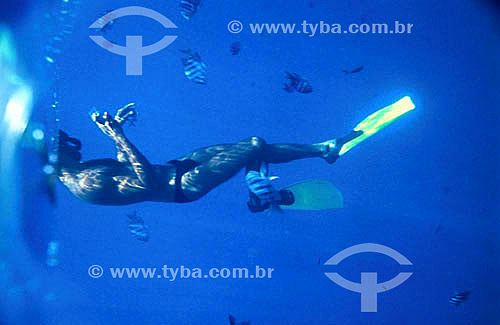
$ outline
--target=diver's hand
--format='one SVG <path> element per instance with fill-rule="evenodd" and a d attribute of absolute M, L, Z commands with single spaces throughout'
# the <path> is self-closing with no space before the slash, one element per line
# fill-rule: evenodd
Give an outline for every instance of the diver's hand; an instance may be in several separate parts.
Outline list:
<path fill-rule="evenodd" d="M 92 119 L 103 133 L 113 139 L 123 135 L 123 130 L 120 123 L 107 112 L 105 112 L 102 114 L 99 112 L 94 112 L 90 115 Z"/>
<path fill-rule="evenodd" d="M 117 110 L 117 112 L 114 117 L 115 121 L 119 123 L 120 125 L 124 124 L 127 120 L 131 119 L 133 121 L 137 113 L 135 107 L 135 103 L 130 103 Z"/>

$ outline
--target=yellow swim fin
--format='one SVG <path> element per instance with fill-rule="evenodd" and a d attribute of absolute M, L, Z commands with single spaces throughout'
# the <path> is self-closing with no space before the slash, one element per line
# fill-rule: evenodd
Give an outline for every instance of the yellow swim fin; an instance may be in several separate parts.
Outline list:
<path fill-rule="evenodd" d="M 341 156 L 358 144 L 387 126 L 416 107 L 409 96 L 406 96 L 395 103 L 379 110 L 366 118 L 354 128 L 354 131 L 362 131 L 362 134 L 361 134 L 350 141 L 343 144 L 338 155 Z"/>
<path fill-rule="evenodd" d="M 293 203 L 290 205 L 280 205 L 280 209 L 305 210 L 323 210 L 343 208 L 343 197 L 341 193 L 331 182 L 323 180 L 309 180 L 286 187 L 281 190 L 289 190 L 293 195 Z"/>

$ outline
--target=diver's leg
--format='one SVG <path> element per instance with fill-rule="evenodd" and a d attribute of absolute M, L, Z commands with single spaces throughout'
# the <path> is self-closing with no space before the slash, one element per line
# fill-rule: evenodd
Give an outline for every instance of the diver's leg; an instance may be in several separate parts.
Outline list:
<path fill-rule="evenodd" d="M 230 150 L 234 144 L 221 144 L 219 145 L 215 145 L 201 148 L 196 150 L 181 157 L 176 159 L 181 161 L 184 160 L 189 159 L 201 164 L 206 162 L 213 158 L 216 155 L 224 151 Z"/>
<path fill-rule="evenodd" d="M 325 153 L 327 149 L 326 145 L 320 144 L 305 145 L 301 144 L 270 144 L 265 146 L 262 155 L 262 161 L 269 163 L 285 163 L 300 159 L 322 157 Z"/>
<path fill-rule="evenodd" d="M 310 145 L 294 144 L 266 144 L 263 148 L 262 156 L 261 160 L 270 163 L 284 163 L 300 159 L 319 157 L 325 153 L 327 149 L 326 144 L 314 144 Z M 181 160 L 190 159 L 195 161 L 200 164 L 207 162 L 218 154 L 234 149 L 235 144 L 222 144 L 202 148 L 178 158 L 177 160 Z M 240 144 L 236 144 L 237 147 Z"/>
<path fill-rule="evenodd" d="M 260 159 L 261 153 L 265 144 L 263 140 L 257 137 L 252 137 L 235 144 L 209 147 L 198 150 L 186 156 L 187 158 L 192 159 L 201 164 L 183 175 L 181 179 L 181 186 L 184 196 L 190 200 L 196 200 L 200 198 L 217 186 L 228 180 L 240 170 L 252 162 Z M 205 159 L 209 159 L 203 162 L 192 158 Z"/>
<path fill-rule="evenodd" d="M 323 157 L 328 147 L 324 144 L 303 145 L 287 144 L 266 144 L 263 139 L 256 137 L 252 137 L 235 144 L 216 146 L 204 148 L 182 157 L 192 159 L 201 164 L 183 175 L 181 179 L 182 183 L 183 194 L 190 200 L 195 200 L 201 197 L 217 186 L 231 178 L 240 170 L 245 167 L 256 170 L 262 161 L 270 163 L 284 163 L 299 159 L 318 157 Z M 204 161 L 196 160 L 196 158 L 203 159 L 207 159 Z"/>
<path fill-rule="evenodd" d="M 343 137 L 314 144 L 268 144 L 264 143 L 260 160 L 269 163 L 285 163 L 300 159 L 320 157 L 325 159 L 329 163 L 335 162 L 338 157 L 338 153 L 343 145 L 360 135 L 362 131 L 352 131 Z M 207 162 L 214 157 L 219 154 L 226 151 L 230 151 L 234 148 L 235 144 L 222 144 L 201 148 L 182 157 L 176 160 L 183 160 L 190 159 L 200 164 Z"/>

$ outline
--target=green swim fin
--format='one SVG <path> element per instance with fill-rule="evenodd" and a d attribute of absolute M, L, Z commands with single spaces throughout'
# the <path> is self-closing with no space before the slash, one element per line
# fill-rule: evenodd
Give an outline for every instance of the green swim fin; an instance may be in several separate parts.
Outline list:
<path fill-rule="evenodd" d="M 409 96 L 406 96 L 395 103 L 379 110 L 366 118 L 354 128 L 354 131 L 360 131 L 364 132 L 342 146 L 338 155 L 341 156 L 358 144 L 387 126 L 416 107 Z"/>
<path fill-rule="evenodd" d="M 283 189 L 292 192 L 294 199 L 294 203 L 290 205 L 280 205 L 280 209 L 305 210 L 322 210 L 343 208 L 343 198 L 341 192 L 330 182 L 323 180 L 309 180 L 286 187 Z"/>

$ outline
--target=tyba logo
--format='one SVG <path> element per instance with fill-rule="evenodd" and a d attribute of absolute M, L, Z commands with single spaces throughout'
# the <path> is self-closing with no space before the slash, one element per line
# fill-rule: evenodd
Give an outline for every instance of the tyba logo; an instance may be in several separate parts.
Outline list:
<path fill-rule="evenodd" d="M 130 36 L 126 35 L 126 46 L 117 45 L 109 41 L 102 36 L 89 36 L 94 42 L 103 48 L 115 54 L 121 55 L 126 57 L 126 75 L 142 75 L 142 57 L 153 54 L 162 50 L 173 42 L 178 36 L 164 36 L 160 41 L 148 46 L 143 46 L 142 41 L 142 36 Z M 147 8 L 136 6 L 131 6 L 112 11 L 96 20 L 89 28 L 94 29 L 99 29 L 104 27 L 112 20 L 126 16 L 144 16 L 155 20 L 161 24 L 166 28 L 178 28 L 175 24 L 163 15 L 153 10 Z"/>
<path fill-rule="evenodd" d="M 350 291 L 361 293 L 361 312 L 377 312 L 377 293 L 390 290 L 398 286 L 408 279 L 414 273 L 410 272 L 402 272 L 392 279 L 382 283 L 377 283 L 377 272 L 361 272 L 361 283 L 352 282 L 344 278 L 337 273 L 324 273 L 327 277 L 338 285 Z M 383 254 L 392 258 L 397 261 L 400 265 L 413 265 L 408 259 L 398 252 L 386 246 L 370 243 L 366 243 L 349 247 L 338 253 L 323 264 L 326 265 L 336 265 L 348 257 L 360 253 L 370 252 Z"/>

